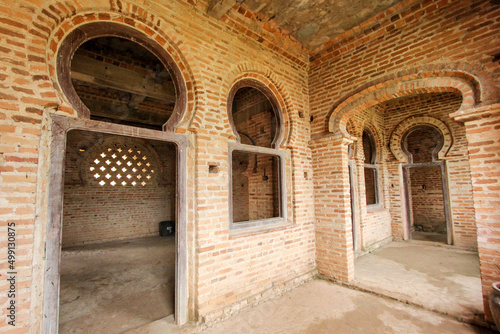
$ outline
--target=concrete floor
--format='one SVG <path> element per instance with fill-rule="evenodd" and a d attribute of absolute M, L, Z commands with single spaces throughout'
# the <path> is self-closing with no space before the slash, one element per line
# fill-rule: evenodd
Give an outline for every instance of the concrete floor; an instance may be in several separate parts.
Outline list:
<path fill-rule="evenodd" d="M 299 334 L 340 333 L 493 333 L 486 329 L 463 323 L 451 317 L 369 293 L 352 289 L 322 280 L 313 280 L 274 299 L 246 309 L 234 316 L 209 328 L 190 324 L 180 327 L 175 325 L 173 315 L 174 287 L 174 237 L 156 237 L 100 245 L 77 247 L 63 251 L 62 261 L 60 333 L 117 333 L 140 334 L 191 333 L 295 333 Z M 420 242 L 413 241 L 390 244 L 356 260 L 356 287 L 419 305 L 426 302 L 430 308 L 467 320 L 482 312 L 481 295 L 479 283 L 477 255 L 471 252 Z"/>
<path fill-rule="evenodd" d="M 109 334 L 118 333 L 147 324 L 174 313 L 175 243 L 174 236 L 145 238 L 94 245 L 81 246 L 63 250 L 62 257 L 59 333 L 104 333 Z"/>
<path fill-rule="evenodd" d="M 435 310 L 458 318 L 470 323 L 483 323 L 483 308 L 478 255 L 474 252 L 458 249 L 452 246 L 420 241 L 409 241 L 407 242 L 393 242 L 368 254 L 363 255 L 355 260 L 355 281 L 351 284 L 358 288 L 421 306 L 430 310 Z"/>
<path fill-rule="evenodd" d="M 460 322 L 452 318 L 413 306 L 371 294 L 351 289 L 329 282 L 321 280 L 313 280 L 285 293 L 280 297 L 246 309 L 234 316 L 209 328 L 204 329 L 190 325 L 179 328 L 173 325 L 173 318 L 163 319 L 146 326 L 127 333 L 128 334 L 155 334 L 178 333 L 227 334 L 331 334 L 368 333 L 372 334 L 381 333 L 385 334 L 396 333 L 456 334 L 476 333 L 493 334 L 489 330 Z"/>
<path fill-rule="evenodd" d="M 448 235 L 444 234 L 429 232 L 425 232 L 413 231 L 412 234 L 412 238 L 413 240 L 437 242 L 443 244 L 447 244 L 447 236 Z"/>

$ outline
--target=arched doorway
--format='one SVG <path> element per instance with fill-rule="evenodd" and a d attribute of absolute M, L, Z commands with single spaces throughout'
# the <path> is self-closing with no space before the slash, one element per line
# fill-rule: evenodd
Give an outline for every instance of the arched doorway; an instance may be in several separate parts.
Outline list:
<path fill-rule="evenodd" d="M 438 129 L 429 125 L 419 125 L 410 129 L 403 135 L 402 148 L 408 157 L 408 164 L 403 165 L 404 184 L 407 206 L 407 221 L 410 239 L 440 242 L 450 244 L 452 243 L 452 233 L 449 210 L 448 189 L 444 162 L 439 160 L 437 156 L 443 145 L 443 136 Z"/>
<path fill-rule="evenodd" d="M 135 324 L 140 326 L 174 312 L 176 322 L 181 325 L 187 321 L 187 284 L 186 209 L 186 159 L 187 137 L 173 132 L 186 110 L 186 87 L 179 69 L 172 58 L 163 47 L 140 31 L 120 24 L 107 22 L 93 22 L 78 27 L 62 40 L 58 53 L 57 74 L 58 82 L 65 97 L 77 113 L 77 118 L 52 116 L 52 135 L 50 169 L 51 179 L 49 194 L 49 221 L 47 226 L 46 261 L 44 296 L 44 332 L 56 332 L 59 327 L 62 243 L 100 243 L 120 234 L 119 241 L 139 236 L 160 235 L 160 220 L 171 220 L 175 225 L 175 232 L 171 242 L 173 253 L 171 257 L 172 278 L 163 283 L 170 284 L 172 293 L 157 294 L 170 299 L 168 312 Z M 116 228 L 111 234 L 93 236 L 87 232 L 85 240 L 61 238 L 64 229 L 76 225 L 65 219 L 63 213 L 69 213 L 71 207 L 65 199 L 80 199 L 86 196 L 66 196 L 64 189 L 76 186 L 64 184 L 67 163 L 79 163 L 78 158 L 72 161 L 68 151 L 81 155 L 80 163 L 85 161 L 83 156 L 99 144 L 101 140 L 114 142 L 97 153 L 108 156 L 90 166 L 87 160 L 85 174 L 93 168 L 92 181 L 79 187 L 90 186 L 90 191 L 101 192 L 132 192 L 129 198 L 141 197 L 133 189 L 151 190 L 160 194 L 156 208 L 146 208 L 150 203 L 143 195 L 144 214 L 136 217 L 139 224 L 133 222 L 133 206 L 124 207 L 119 211 L 115 222 Z M 113 217 L 112 209 L 122 204 L 123 196 L 109 195 L 106 200 L 116 197 L 116 201 L 104 214 L 105 219 Z M 170 168 L 172 179 L 167 181 L 155 173 Z M 116 306 L 122 309 L 130 307 L 132 303 L 122 302 Z M 72 233 L 74 237 L 81 238 L 83 233 Z M 148 228 L 131 231 L 140 225 Z M 132 232 L 124 237 L 125 230 Z M 88 209 L 86 205 L 79 206 Z"/>

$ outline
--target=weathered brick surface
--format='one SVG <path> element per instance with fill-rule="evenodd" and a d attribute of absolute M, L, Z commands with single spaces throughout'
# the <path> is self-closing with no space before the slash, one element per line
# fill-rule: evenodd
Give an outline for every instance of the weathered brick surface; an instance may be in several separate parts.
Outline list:
<path fill-rule="evenodd" d="M 260 298 L 265 298 L 297 283 L 296 277 L 307 279 L 315 266 L 312 189 L 312 174 L 308 141 L 307 56 L 294 41 L 283 44 L 278 35 L 267 32 L 261 27 L 249 30 L 245 13 L 234 12 L 219 21 L 204 15 L 207 2 L 157 2 L 149 4 L 135 1 L 88 1 L 68 2 L 46 1 L 21 1 L 1 3 L 0 42 L 0 79 L 2 98 L 0 106 L 2 185 L 2 226 L 13 220 L 18 224 L 18 254 L 19 274 L 18 321 L 16 328 L 21 332 L 38 332 L 41 320 L 41 297 L 43 293 L 43 254 L 38 251 L 45 240 L 47 179 L 36 177 L 47 175 L 47 164 L 40 164 L 38 153 L 41 137 L 49 135 L 46 118 L 49 109 L 66 116 L 76 117 L 76 113 L 62 93 L 56 79 L 56 53 L 64 37 L 76 27 L 87 22 L 110 21 L 133 27 L 149 36 L 165 48 L 179 67 L 187 88 L 187 111 L 177 131 L 188 135 L 190 139 L 188 174 L 188 200 L 189 288 L 190 310 L 193 319 L 208 320 L 218 318 Z M 230 236 L 228 228 L 228 141 L 234 139 L 227 117 L 226 100 L 232 85 L 241 78 L 251 78 L 266 84 L 275 95 L 285 115 L 285 139 L 282 148 L 287 150 L 287 197 L 290 226 L 284 229 L 245 236 Z M 5 324 L 5 299 L 2 303 L 2 331 L 10 330 Z M 208 173 L 211 164 L 219 165 L 217 173 Z M 36 218 L 37 222 L 37 234 L 33 234 Z M 298 116 L 299 112 L 307 115 L 303 119 Z"/>
<path fill-rule="evenodd" d="M 219 21 L 204 15 L 209 1 L 107 1 L 5 0 L 0 3 L 0 193 L 0 219 L 4 232 L 9 221 L 17 225 L 18 314 L 16 329 L 19 333 L 40 332 L 44 265 L 43 249 L 46 224 L 50 131 L 49 112 L 75 118 L 77 114 L 60 89 L 56 71 L 56 53 L 65 37 L 76 27 L 89 22 L 105 21 L 122 24 L 142 32 L 164 48 L 178 66 L 186 87 L 186 111 L 176 131 L 189 137 L 187 196 L 188 220 L 188 287 L 190 316 L 194 319 L 210 321 L 230 314 L 247 304 L 269 297 L 310 277 L 316 266 L 322 274 L 348 281 L 354 276 L 349 191 L 347 146 L 351 141 L 340 137 L 350 117 L 356 114 L 365 123 L 368 108 L 395 98 L 433 92 L 461 93 L 461 111 L 498 102 L 500 91 L 496 77 L 500 12 L 499 6 L 485 0 L 405 1 L 328 43 L 310 56 L 297 42 L 281 35 L 279 29 L 264 24 L 254 15 L 237 6 Z M 234 139 L 227 113 L 227 96 L 234 83 L 245 78 L 257 79 L 273 92 L 284 115 L 285 138 L 280 147 L 287 152 L 286 171 L 288 214 L 290 226 L 276 230 L 246 235 L 229 234 L 228 142 Z M 465 180 L 468 174 L 467 157 L 460 151 L 449 161 L 450 187 L 474 187 L 474 206 L 479 235 L 479 250 L 484 293 L 488 294 L 490 281 L 499 280 L 498 229 L 498 123 L 488 116 L 466 122 L 472 182 Z M 385 162 L 391 155 L 387 148 L 391 130 L 380 127 L 377 145 L 382 148 L 380 177 L 383 211 L 365 213 L 365 219 L 384 220 L 381 226 L 367 225 L 363 242 L 369 245 L 389 234 L 401 236 L 401 210 L 393 199 L 401 187 L 389 178 L 397 172 Z M 471 196 L 465 196 L 461 221 L 467 222 L 464 243 L 470 243 L 474 227 L 470 220 Z M 443 119 L 453 131 L 454 146 L 466 147 L 465 136 Z M 6 299 L 1 297 L 0 332 L 12 330 L 5 323 Z M 378 119 L 370 119 L 370 124 L 376 133 Z M 209 171 L 209 166 L 217 166 L 216 174 Z M 357 204 L 361 213 L 367 206 Z M 5 251 L 5 233 L 1 247 Z M 458 189 L 452 196 L 462 196 Z M 359 200 L 364 196 L 360 186 Z M 362 176 L 358 163 L 358 179 Z M 336 133 L 322 138 L 329 131 Z"/>
<path fill-rule="evenodd" d="M 417 117 L 421 123 L 435 126 L 443 132 L 445 143 L 439 158 L 446 162 L 454 228 L 454 243 L 467 248 L 478 248 L 481 255 L 481 242 L 476 242 L 476 220 L 480 231 L 477 208 L 473 213 L 477 200 L 476 191 L 472 194 L 474 180 L 473 161 L 467 141 L 473 133 L 465 137 L 465 127 L 450 118 L 449 113 L 472 108 L 477 105 L 487 106 L 498 101 L 500 96 L 498 81 L 494 74 L 499 68 L 494 55 L 498 53 L 500 22 L 500 8 L 488 1 L 473 1 L 406 1 L 336 38 L 314 52 L 310 57 L 309 84 L 311 113 L 313 117 L 311 128 L 313 155 L 313 166 L 315 170 L 315 192 L 317 235 L 324 224 L 335 237 L 327 242 L 317 236 L 317 261 L 320 272 L 326 273 L 334 263 L 341 266 L 331 273 L 332 277 L 339 278 L 341 272 L 351 272 L 348 252 L 333 243 L 350 239 L 351 232 L 349 216 L 349 188 L 344 179 L 337 181 L 337 174 L 347 178 L 347 161 L 341 159 L 347 154 L 347 147 L 340 146 L 340 136 L 349 141 L 360 137 L 359 129 L 369 126 L 379 132 L 381 152 L 381 192 L 383 206 L 390 211 L 391 233 L 394 238 L 404 238 L 403 224 L 405 205 L 401 202 L 402 190 L 401 163 L 395 159 L 405 160 L 404 154 L 393 155 L 391 135 L 398 124 L 408 119 L 405 125 L 412 126 L 411 117 Z M 367 228 L 368 214 L 363 203 L 365 199 L 362 162 L 356 161 L 357 219 L 362 224 L 357 230 L 358 243 L 364 245 L 366 238 L 362 231 Z M 382 103 L 390 104 L 405 97 L 424 96 L 431 93 L 444 94 L 428 106 L 406 109 L 402 107 L 369 113 L 369 109 L 379 109 Z M 324 166 L 319 165 L 325 158 L 326 152 L 324 147 L 336 137 L 338 147 L 330 150 L 332 157 Z M 483 272 L 496 274 L 482 277 L 484 283 L 489 276 L 499 278 L 497 270 L 491 267 L 491 262 L 482 261 Z M 482 152 L 481 159 L 494 158 L 495 154 Z M 490 261 L 497 255 L 491 257 L 491 251 L 482 250 Z M 487 203 L 488 210 L 494 211 L 492 203 Z M 400 126 L 401 136 L 408 130 Z M 384 119 L 380 122 L 379 115 L 382 111 Z M 359 144 L 354 142 L 353 147 L 359 149 Z M 338 182 L 327 182 L 326 177 Z M 328 192 L 322 185 L 329 184 Z M 330 216 L 321 213 L 330 210 Z M 498 246 L 491 242 L 489 248 Z M 375 237 L 381 241 L 382 234 Z M 331 168 L 322 170 L 327 164 Z M 342 275 L 345 280 L 350 275 Z"/>
<path fill-rule="evenodd" d="M 348 171 L 344 167 L 348 165 L 347 143 L 343 143 L 341 139 L 333 137 L 327 137 L 310 142 L 313 155 L 315 207 L 316 255 L 316 261 L 319 273 L 339 280 L 348 281 L 354 278 L 354 257 L 352 239 L 352 229 L 350 216 L 349 179 Z"/>
<path fill-rule="evenodd" d="M 467 141 L 468 139 L 472 182 L 474 197 L 474 205 L 477 227 L 477 238 L 485 313 L 487 320 L 492 321 L 491 315 L 489 311 L 489 295 L 492 289 L 492 283 L 500 281 L 500 269 L 498 265 L 500 261 L 500 168 L 500 104 L 495 104 L 488 106 L 480 107 L 453 114 L 456 119 L 465 122 Z"/>

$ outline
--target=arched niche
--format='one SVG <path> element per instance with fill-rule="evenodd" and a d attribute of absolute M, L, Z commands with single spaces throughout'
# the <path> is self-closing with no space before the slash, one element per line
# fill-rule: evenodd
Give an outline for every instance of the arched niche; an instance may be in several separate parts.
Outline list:
<path fill-rule="evenodd" d="M 62 42 L 57 54 L 56 72 L 59 85 L 64 94 L 77 113 L 78 117 L 85 118 L 90 118 L 92 113 L 76 91 L 72 81 L 72 62 L 75 61 L 75 54 L 80 47 L 85 43 L 100 38 L 112 38 L 116 40 L 124 40 L 146 50 L 159 60 L 168 74 L 164 73 L 160 75 L 168 76 L 171 80 L 173 92 L 175 95 L 175 103 L 171 115 L 168 119 L 162 126 L 163 131 L 174 131 L 176 127 L 181 120 L 186 110 L 186 86 L 179 68 L 169 53 L 159 44 L 145 34 L 131 27 L 122 24 L 109 22 L 92 22 L 78 27 L 69 33 Z M 140 102 L 140 91 L 134 91 L 137 93 L 131 103 L 137 103 L 138 98 Z M 106 84 L 105 80 L 101 77 L 92 80 Z M 83 79 L 92 73 L 80 73 L 80 79 Z M 120 86 L 131 84 L 127 82 L 120 82 Z M 145 81 L 143 87 L 147 85 L 147 78 L 144 78 Z M 109 68 L 104 70 L 111 71 Z M 110 67 L 115 65 L 111 64 Z"/>
<path fill-rule="evenodd" d="M 268 87 L 259 81 L 251 79 L 242 79 L 234 84 L 229 93 L 227 103 L 228 117 L 232 130 L 235 135 L 238 142 L 242 143 L 242 135 L 247 136 L 249 131 L 240 126 L 243 122 L 257 116 L 262 115 L 264 119 L 269 119 L 268 124 L 262 124 L 263 131 L 260 132 L 268 131 L 270 136 L 269 141 L 265 140 L 258 140 L 259 133 L 255 133 L 250 134 L 254 140 L 256 146 L 275 148 L 279 148 L 284 136 L 284 120 L 283 113 L 276 97 Z M 243 107 L 239 108 L 239 105 L 246 103 L 248 98 L 257 100 L 254 104 L 243 110 Z M 258 126 L 257 123 L 252 126 Z"/>
<path fill-rule="evenodd" d="M 402 142 L 402 148 L 407 156 L 410 163 L 423 163 L 434 162 L 438 160 L 437 154 L 441 149 L 443 145 L 443 138 L 440 131 L 435 127 L 428 125 L 419 125 L 410 129 L 403 135 Z"/>
<path fill-rule="evenodd" d="M 280 148 L 284 135 L 284 119 L 282 110 L 275 94 L 268 86 L 258 80 L 245 78 L 236 82 L 229 91 L 227 103 L 228 119 L 237 142 L 229 142 L 228 154 L 230 183 L 229 188 L 230 230 L 244 230 L 245 228 L 272 229 L 287 223 L 286 178 L 286 152 Z"/>
<path fill-rule="evenodd" d="M 411 129 L 416 129 L 420 126 L 428 126 L 436 129 L 439 133 L 441 138 L 441 142 L 435 153 L 436 160 L 440 160 L 444 159 L 451 148 L 453 144 L 453 139 L 451 131 L 445 123 L 439 119 L 428 116 L 410 117 L 398 124 L 391 135 L 389 145 L 391 151 L 398 161 L 402 163 L 409 163 L 409 152 L 405 151 L 404 146 L 404 140 Z"/>
<path fill-rule="evenodd" d="M 331 110 L 326 123 L 328 132 L 337 133 L 343 137 L 352 139 L 347 130 L 347 122 L 352 115 L 367 109 L 383 102 L 403 97 L 427 93 L 440 92 L 452 92 L 462 95 L 462 103 L 458 111 L 468 109 L 474 106 L 482 101 L 482 88 L 476 77 L 462 71 L 442 71 L 423 71 L 402 76 L 391 77 L 384 81 L 366 85 L 361 89 L 345 96 L 337 102 Z"/>

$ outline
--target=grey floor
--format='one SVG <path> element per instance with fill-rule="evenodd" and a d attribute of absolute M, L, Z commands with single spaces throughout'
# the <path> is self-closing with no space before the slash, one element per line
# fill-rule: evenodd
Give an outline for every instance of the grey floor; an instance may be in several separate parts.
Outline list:
<path fill-rule="evenodd" d="M 145 238 L 94 245 L 81 246 L 63 250 L 62 257 L 59 333 L 104 333 L 108 334 L 121 333 L 166 317 L 174 312 L 175 245 L 174 236 Z"/>
<path fill-rule="evenodd" d="M 346 334 L 390 334 L 394 333 L 415 334 L 459 334 L 475 333 L 494 334 L 490 330 L 461 322 L 453 318 L 417 307 L 364 292 L 359 291 L 322 280 L 313 280 L 285 293 L 281 297 L 267 301 L 256 306 L 246 308 L 237 314 L 208 328 L 201 328 L 194 325 L 189 325 L 179 328 L 173 325 L 173 318 L 163 319 L 136 330 L 132 331 L 126 334 L 140 334 L 191 333 L 200 332 L 204 334 Z"/>
<path fill-rule="evenodd" d="M 475 326 L 456 320 L 475 321 L 481 318 L 482 304 L 477 254 L 443 245 L 415 241 L 392 243 L 357 259 L 355 264 L 356 278 L 353 284 L 358 290 L 321 280 L 313 280 L 285 293 L 281 297 L 244 309 L 239 313 L 210 327 L 191 323 L 181 327 L 175 326 L 173 314 L 174 266 L 174 239 L 157 237 L 101 245 L 72 248 L 63 252 L 60 333 L 118 333 L 137 334 L 184 333 L 299 333 L 303 334 L 336 333 L 494 333 L 484 328 Z M 385 295 L 401 301 L 378 296 Z"/>
<path fill-rule="evenodd" d="M 160 320 L 144 327 L 130 332 L 130 334 L 191 333 L 200 331 L 205 334 L 232 333 L 295 333 L 299 334 L 334 333 L 344 334 L 351 333 L 437 333 L 495 333 L 489 329 L 467 323 L 467 321 L 482 323 L 482 301 L 479 274 L 479 261 L 476 253 L 459 249 L 449 246 L 426 242 L 412 241 L 410 242 L 395 242 L 357 259 L 355 264 L 356 280 L 352 283 L 355 289 L 320 280 L 314 280 L 283 294 L 283 296 L 243 310 L 238 314 L 209 328 L 203 329 L 192 324 L 179 328 L 175 326 L 172 317 Z M 380 297 L 385 295 L 392 298 Z"/>
<path fill-rule="evenodd" d="M 405 242 L 393 242 L 371 253 L 363 255 L 355 260 L 355 281 L 351 283 L 356 287 L 418 305 L 430 310 L 435 310 L 471 322 L 481 322 L 483 315 L 483 305 L 479 267 L 479 261 L 477 253 L 460 249 L 450 246 L 428 242 L 416 241 L 409 241 Z"/>

